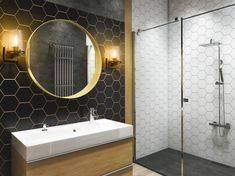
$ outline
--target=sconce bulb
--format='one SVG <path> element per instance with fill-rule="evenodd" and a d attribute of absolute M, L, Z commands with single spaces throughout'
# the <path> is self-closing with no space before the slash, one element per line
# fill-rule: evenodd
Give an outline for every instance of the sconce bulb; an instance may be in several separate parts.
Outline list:
<path fill-rule="evenodd" d="M 19 39 L 17 35 L 16 34 L 13 38 L 13 47 L 18 47 L 19 45 Z"/>
<path fill-rule="evenodd" d="M 118 51 L 114 50 L 112 52 L 111 58 L 117 58 L 117 52 Z"/>

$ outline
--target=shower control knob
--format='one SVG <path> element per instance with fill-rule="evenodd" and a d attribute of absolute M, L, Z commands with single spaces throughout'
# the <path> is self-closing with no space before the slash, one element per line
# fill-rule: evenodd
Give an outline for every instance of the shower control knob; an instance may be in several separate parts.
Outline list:
<path fill-rule="evenodd" d="M 189 102 L 189 99 L 187 98 L 183 98 L 183 102 Z"/>

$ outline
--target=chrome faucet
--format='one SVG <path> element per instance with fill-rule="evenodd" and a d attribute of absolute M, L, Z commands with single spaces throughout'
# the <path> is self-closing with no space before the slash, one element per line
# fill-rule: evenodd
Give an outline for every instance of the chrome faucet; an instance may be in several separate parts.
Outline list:
<path fill-rule="evenodd" d="M 42 132 L 43 131 L 47 131 L 48 129 L 47 130 L 48 125 L 47 124 L 43 124 Z"/>
<path fill-rule="evenodd" d="M 97 110 L 93 109 L 95 108 L 90 108 L 90 113 L 89 114 L 90 118 L 90 122 L 95 122 L 93 121 L 100 116 L 97 114 Z"/>

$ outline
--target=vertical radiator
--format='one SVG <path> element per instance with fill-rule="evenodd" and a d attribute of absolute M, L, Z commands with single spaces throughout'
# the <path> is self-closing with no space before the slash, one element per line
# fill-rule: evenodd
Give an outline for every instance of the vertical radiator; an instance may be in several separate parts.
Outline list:
<path fill-rule="evenodd" d="M 74 92 L 73 87 L 73 65 L 74 51 L 74 47 L 70 46 L 61 45 L 53 44 L 54 50 L 54 71 L 55 69 L 54 76 L 54 90 L 56 95 L 61 96 L 68 96 L 73 95 Z"/>

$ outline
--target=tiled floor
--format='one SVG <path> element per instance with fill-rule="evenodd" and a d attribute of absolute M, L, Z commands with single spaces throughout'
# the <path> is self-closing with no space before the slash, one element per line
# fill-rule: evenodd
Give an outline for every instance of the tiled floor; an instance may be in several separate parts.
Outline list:
<path fill-rule="evenodd" d="M 178 151 L 171 149 L 168 148 L 159 152 L 154 153 L 145 157 L 141 158 L 136 161 L 137 163 L 152 169 L 159 173 L 161 173 L 168 176 L 180 176 L 181 174 L 181 153 Z M 198 157 L 188 154 L 184 154 L 184 176 L 235 176 L 235 168 L 227 166 L 217 163 Z"/>
<path fill-rule="evenodd" d="M 162 176 L 152 171 L 141 166 L 137 164 L 134 164 L 133 167 L 133 176 Z"/>

